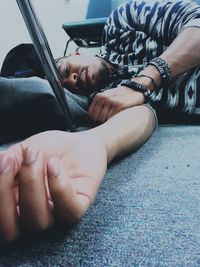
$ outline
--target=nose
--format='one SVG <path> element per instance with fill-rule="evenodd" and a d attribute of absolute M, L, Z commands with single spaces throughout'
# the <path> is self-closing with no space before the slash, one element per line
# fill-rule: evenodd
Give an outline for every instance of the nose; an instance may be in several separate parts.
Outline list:
<path fill-rule="evenodd" d="M 76 89 L 77 87 L 77 83 L 78 77 L 77 73 L 74 72 L 72 73 L 67 77 L 64 78 L 63 83 L 67 85 L 72 88 Z"/>

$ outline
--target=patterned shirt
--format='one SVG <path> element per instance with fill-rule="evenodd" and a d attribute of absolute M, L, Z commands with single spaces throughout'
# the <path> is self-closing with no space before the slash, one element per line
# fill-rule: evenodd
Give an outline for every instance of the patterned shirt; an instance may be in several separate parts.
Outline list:
<path fill-rule="evenodd" d="M 146 66 L 149 60 L 162 54 L 177 36 L 181 31 L 189 27 L 200 27 L 200 6 L 194 2 L 187 0 L 183 1 L 171 0 L 132 0 L 121 5 L 115 10 L 111 14 L 106 23 L 103 34 L 103 44 L 99 56 L 110 62 L 116 64 L 122 69 L 126 65 L 130 73 L 138 73 Z M 171 82 L 167 88 L 162 88 L 157 92 L 153 92 L 151 96 L 151 102 L 157 110 L 164 112 L 166 110 L 172 110 L 187 114 L 195 113 L 200 114 L 200 67 L 198 66 L 192 70 L 179 76 Z"/>

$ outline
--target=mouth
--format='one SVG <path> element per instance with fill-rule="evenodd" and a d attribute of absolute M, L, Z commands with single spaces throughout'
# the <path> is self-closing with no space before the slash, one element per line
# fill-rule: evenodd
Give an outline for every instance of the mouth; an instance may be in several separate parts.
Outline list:
<path fill-rule="evenodd" d="M 78 83 L 81 88 L 88 89 L 92 89 L 94 87 L 92 83 L 93 79 L 93 74 L 90 74 L 88 70 L 88 67 L 83 67 L 80 72 L 78 80 Z"/>

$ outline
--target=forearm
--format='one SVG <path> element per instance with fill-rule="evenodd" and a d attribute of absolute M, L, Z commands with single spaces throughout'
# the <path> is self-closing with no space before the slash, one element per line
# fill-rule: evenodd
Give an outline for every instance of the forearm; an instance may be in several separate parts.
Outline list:
<path fill-rule="evenodd" d="M 170 67 L 172 74 L 173 78 L 182 73 L 187 71 L 200 64 L 200 55 L 199 51 L 200 43 L 200 28 L 196 27 L 190 27 L 183 30 L 165 51 L 165 52 L 160 55 L 160 58 L 164 59 Z M 153 65 L 148 65 L 141 73 L 152 77 L 158 86 L 158 87 L 162 87 L 162 80 L 159 72 Z M 143 77 L 135 79 L 142 83 L 151 90 L 155 89 L 149 79 Z"/>
<path fill-rule="evenodd" d="M 107 155 L 107 160 L 109 164 L 114 158 L 129 153 L 133 151 L 143 144 L 152 134 L 156 126 L 156 120 L 155 116 L 150 108 L 146 106 L 141 105 L 127 109 L 119 113 L 112 117 L 107 121 L 103 124 L 97 127 L 90 130 L 90 132 L 98 137 L 105 143 L 106 147 Z"/>
<path fill-rule="evenodd" d="M 168 48 L 160 57 L 166 61 L 169 65 L 171 69 L 173 77 L 174 77 L 200 64 L 200 55 L 199 51 L 200 45 L 200 28 L 196 27 L 189 27 L 181 32 Z"/>

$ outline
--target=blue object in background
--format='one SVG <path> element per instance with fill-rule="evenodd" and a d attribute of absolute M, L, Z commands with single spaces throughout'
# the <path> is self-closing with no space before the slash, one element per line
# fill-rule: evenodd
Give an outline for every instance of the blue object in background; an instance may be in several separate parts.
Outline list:
<path fill-rule="evenodd" d="M 124 2 L 126 2 L 126 0 L 100 0 L 102 1 L 96 0 L 90 0 L 88 5 L 88 9 L 86 17 L 86 19 L 96 18 L 107 17 L 110 15 L 111 11 L 119 5 Z"/>
<path fill-rule="evenodd" d="M 93 18 L 108 17 L 110 13 L 111 7 L 111 1 L 109 0 L 100 0 L 102 1 L 96 0 L 90 0 L 89 2 L 88 9 L 86 17 L 88 19 Z"/>

